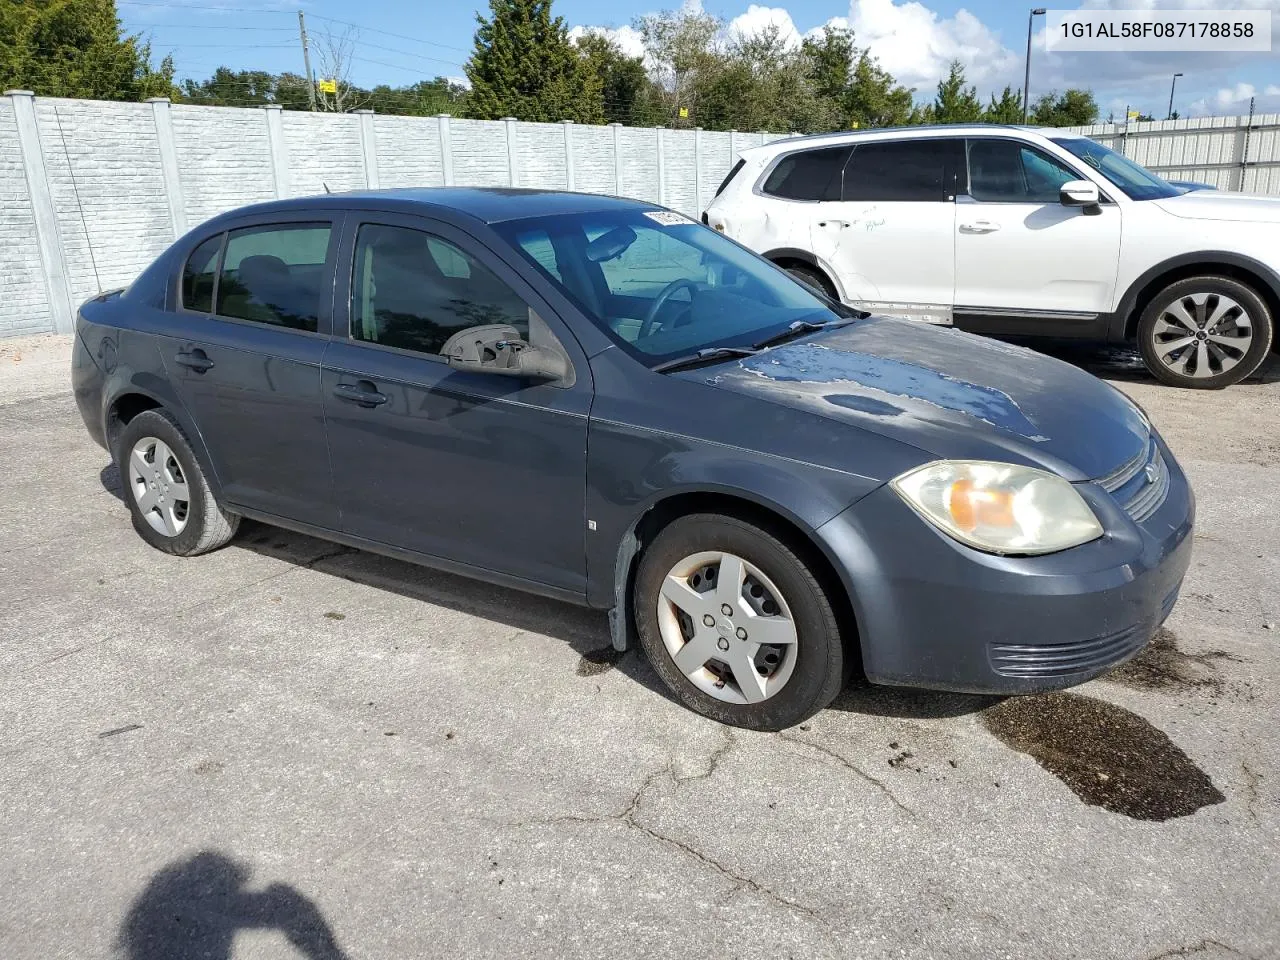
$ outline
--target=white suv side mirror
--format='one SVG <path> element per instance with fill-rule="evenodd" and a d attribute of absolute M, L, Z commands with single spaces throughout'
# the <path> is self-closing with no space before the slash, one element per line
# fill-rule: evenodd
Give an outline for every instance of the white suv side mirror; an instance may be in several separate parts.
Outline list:
<path fill-rule="evenodd" d="M 1100 200 L 1099 190 L 1095 183 L 1085 180 L 1077 180 L 1064 183 L 1060 188 L 1060 203 L 1065 206 L 1078 206 L 1087 207 L 1099 205 Z"/>

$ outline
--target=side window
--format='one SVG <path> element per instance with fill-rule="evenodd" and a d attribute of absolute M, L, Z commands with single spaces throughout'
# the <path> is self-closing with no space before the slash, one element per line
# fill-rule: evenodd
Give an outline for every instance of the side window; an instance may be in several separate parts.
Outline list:
<path fill-rule="evenodd" d="M 1014 140 L 969 140 L 968 150 L 969 193 L 976 200 L 990 202 L 1059 203 L 1059 189 L 1063 183 L 1080 178 L 1078 174 L 1037 150 Z"/>
<path fill-rule="evenodd" d="M 468 327 L 502 323 L 514 326 L 525 340 L 529 335 L 529 308 L 523 299 L 479 261 L 449 241 L 417 229 L 366 223 L 359 228 L 355 250 L 351 313 L 351 336 L 356 340 L 436 355 L 452 335 Z"/>
<path fill-rule="evenodd" d="M 217 290 L 217 313 L 222 316 L 313 332 L 317 331 L 322 282 L 331 231 L 330 224 L 304 223 L 250 228 L 229 232 Z"/>
<path fill-rule="evenodd" d="M 203 313 L 213 313 L 213 299 L 218 266 L 218 255 L 221 250 L 224 235 L 220 234 L 201 243 L 192 253 L 185 264 L 182 279 L 182 304 L 185 309 Z"/>
<path fill-rule="evenodd" d="M 953 196 L 954 171 L 963 157 L 963 141 L 957 138 L 944 139 L 915 139 L 896 141 L 876 141 L 858 144 L 844 172 L 843 199 L 847 201 L 923 202 L 944 202 Z"/>
<path fill-rule="evenodd" d="M 764 193 L 781 198 L 810 201 L 839 199 L 840 193 L 841 172 L 849 156 L 850 148 L 842 146 L 804 151 L 784 157 L 771 171 L 761 188 Z"/>

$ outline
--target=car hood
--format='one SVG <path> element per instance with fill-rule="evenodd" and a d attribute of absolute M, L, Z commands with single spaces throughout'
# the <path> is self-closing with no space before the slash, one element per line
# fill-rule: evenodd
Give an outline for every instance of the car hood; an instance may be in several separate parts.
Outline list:
<path fill-rule="evenodd" d="M 1151 201 L 1169 214 L 1186 219 L 1280 223 L 1280 197 L 1221 191 L 1193 191 L 1170 198 Z"/>
<path fill-rule="evenodd" d="M 994 459 L 1042 467 L 1075 482 L 1105 476 L 1146 448 L 1151 432 L 1135 405 L 1113 387 L 1071 365 L 1019 347 L 928 324 L 885 317 L 872 317 L 728 363 L 676 375 L 724 390 L 762 398 L 862 428 L 914 446 L 937 458 Z"/>

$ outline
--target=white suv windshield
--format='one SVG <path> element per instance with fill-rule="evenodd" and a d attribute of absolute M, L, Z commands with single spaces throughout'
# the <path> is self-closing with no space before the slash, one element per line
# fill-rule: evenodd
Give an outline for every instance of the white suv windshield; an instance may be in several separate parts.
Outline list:
<path fill-rule="evenodd" d="M 1133 200 L 1164 199 L 1180 195 L 1180 191 L 1155 174 L 1120 154 L 1094 141 L 1080 137 L 1052 138 L 1054 143 L 1062 147 L 1100 173 Z"/>

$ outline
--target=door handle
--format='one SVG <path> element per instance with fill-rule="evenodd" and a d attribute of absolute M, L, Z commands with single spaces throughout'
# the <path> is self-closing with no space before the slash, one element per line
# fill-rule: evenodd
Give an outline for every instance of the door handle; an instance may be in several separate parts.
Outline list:
<path fill-rule="evenodd" d="M 215 366 L 214 362 L 210 360 L 203 350 L 198 348 L 188 352 L 179 352 L 175 358 L 175 362 L 182 366 L 186 367 L 197 373 L 203 373 Z"/>
<path fill-rule="evenodd" d="M 966 233 L 983 234 L 997 231 L 1001 228 L 1000 224 L 985 220 L 977 220 L 972 222 L 959 224 L 960 232 Z"/>
<path fill-rule="evenodd" d="M 366 408 L 372 408 L 388 402 L 389 397 L 379 392 L 371 382 L 366 380 L 362 380 L 355 384 L 349 384 L 341 383 L 335 386 L 333 391 L 334 395 L 340 399 L 355 403 Z"/>

